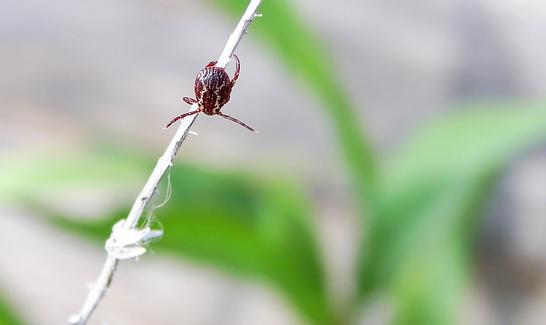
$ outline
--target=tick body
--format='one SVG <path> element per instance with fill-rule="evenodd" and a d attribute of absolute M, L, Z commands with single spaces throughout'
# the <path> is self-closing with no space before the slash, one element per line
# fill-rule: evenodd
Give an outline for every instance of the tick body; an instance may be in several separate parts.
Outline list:
<path fill-rule="evenodd" d="M 221 113 L 221 108 L 229 101 L 231 92 L 238 78 L 240 70 L 240 62 L 237 56 L 233 55 L 236 62 L 236 70 L 233 78 L 231 81 L 225 69 L 215 66 L 216 61 L 211 62 L 198 72 L 195 82 L 195 99 L 187 97 L 182 98 L 188 105 L 198 104 L 198 110 L 183 114 L 175 118 L 167 124 L 166 128 L 170 127 L 173 123 L 185 117 L 202 112 L 208 115 L 218 115 L 236 123 L 246 128 L 251 131 L 255 130 L 244 123 L 230 116 Z"/>

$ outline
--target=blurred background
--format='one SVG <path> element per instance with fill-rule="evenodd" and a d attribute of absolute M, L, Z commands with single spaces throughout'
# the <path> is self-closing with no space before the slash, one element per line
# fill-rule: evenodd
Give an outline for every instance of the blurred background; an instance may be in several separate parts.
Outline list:
<path fill-rule="evenodd" d="M 165 229 L 164 238 L 137 261 L 121 261 L 109 292 L 89 324 L 206 324 L 546 324 L 546 193 L 545 106 L 540 104 L 546 93 L 546 4 L 536 0 L 350 1 L 283 1 L 277 11 L 264 0 L 263 17 L 255 20 L 236 51 L 241 61 L 240 77 L 223 112 L 237 118 L 260 132 L 255 134 L 222 118 L 200 115 L 178 155 L 172 173 L 173 199 L 154 213 Z M 162 128 L 168 121 L 189 109 L 181 97 L 193 95 L 194 76 L 204 65 L 217 59 L 246 5 L 246 1 L 134 0 L 5 0 L 0 6 L 0 139 L 0 293 L 6 307 L 24 324 L 60 324 L 83 306 L 88 284 L 97 278 L 107 255 L 102 247 L 112 225 L 125 215 L 176 130 Z M 442 301 L 443 306 L 418 304 L 422 291 L 409 291 L 417 274 L 430 274 L 428 269 L 414 272 L 412 254 L 427 255 L 427 250 L 415 251 L 422 234 L 443 234 L 437 223 L 420 222 L 404 230 L 421 212 L 443 187 L 413 199 L 423 182 L 398 186 L 397 179 L 419 179 L 413 166 L 423 166 L 424 174 L 442 169 L 467 185 L 462 204 L 443 211 L 438 205 L 434 217 L 461 207 L 455 240 L 466 251 L 445 269 L 460 271 L 444 296 L 443 289 L 423 301 Z M 315 283 L 334 316 L 322 315 L 312 297 L 307 301 L 296 283 L 299 264 L 274 273 L 266 260 L 254 265 L 251 253 L 237 253 L 221 235 L 232 224 L 215 221 L 220 212 L 231 218 L 233 212 L 256 226 L 270 210 L 273 217 L 251 231 L 255 239 L 278 253 L 278 247 L 312 257 L 306 267 L 319 274 Z M 199 224 L 175 224 L 186 208 L 198 217 L 211 215 L 209 237 L 199 237 Z M 398 199 L 421 203 L 403 220 L 405 211 L 392 211 Z M 382 174 L 405 157 L 415 165 L 398 167 L 381 187 Z M 294 227 L 277 226 L 276 210 L 294 217 Z M 283 34 L 309 39 L 308 52 L 289 49 L 299 47 Z M 442 164 L 443 151 L 460 148 L 445 157 L 487 157 Z M 418 309 L 448 311 L 437 317 L 412 315 Z M 438 144 L 410 146 L 415 133 Z M 239 238 L 248 235 L 244 227 L 225 236 Z M 461 123 L 452 133 L 446 115 Z M 467 154 L 464 150 L 483 140 L 489 142 Z M 458 167 L 463 165 L 473 170 L 458 178 Z M 281 255 L 272 265 L 292 263 Z M 415 238 L 400 235 L 418 228 Z M 454 278 L 441 272 L 441 284 Z M 193 206 L 213 205 L 207 213 Z M 164 199 L 164 186 L 158 195 L 158 204 Z M 176 236 L 187 238 L 187 242 L 173 242 Z M 352 150 L 370 144 L 374 149 Z M 297 238 L 289 246 L 283 238 Z M 373 162 L 377 168 L 358 167 Z M 284 235 L 269 234 L 272 227 Z M 395 249 L 382 242 L 397 242 Z M 233 76 L 232 64 L 226 70 Z"/>

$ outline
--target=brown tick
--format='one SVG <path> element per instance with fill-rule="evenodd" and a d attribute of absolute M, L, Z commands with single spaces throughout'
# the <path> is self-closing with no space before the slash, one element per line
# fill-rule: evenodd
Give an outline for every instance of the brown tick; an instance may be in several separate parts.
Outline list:
<path fill-rule="evenodd" d="M 203 112 L 207 115 L 218 115 L 231 121 L 235 122 L 251 131 L 255 130 L 244 123 L 230 116 L 221 113 L 221 108 L 229 101 L 231 92 L 238 78 L 240 70 L 240 62 L 237 56 L 233 55 L 236 62 L 236 70 L 232 81 L 223 68 L 215 67 L 216 61 L 211 62 L 207 65 L 197 74 L 195 82 L 195 93 L 196 99 L 184 97 L 183 101 L 190 105 L 198 103 L 198 110 L 185 113 L 175 118 L 164 127 L 166 128 L 170 127 L 175 122 L 185 117 L 201 112 Z"/>

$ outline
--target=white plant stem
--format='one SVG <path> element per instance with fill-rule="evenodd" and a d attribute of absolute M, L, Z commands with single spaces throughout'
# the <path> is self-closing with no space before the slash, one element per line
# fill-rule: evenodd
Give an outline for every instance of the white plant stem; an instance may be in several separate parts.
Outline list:
<path fill-rule="evenodd" d="M 172 164 L 175 157 L 184 140 L 190 132 L 191 127 L 198 114 L 194 114 L 183 119 L 175 135 L 163 155 L 159 160 L 144 188 L 136 200 L 126 220 L 121 220 L 113 227 L 113 231 L 106 243 L 106 249 L 108 253 L 107 260 L 99 277 L 92 287 L 80 312 L 70 317 L 68 323 L 76 325 L 85 325 L 89 318 L 104 296 L 111 282 L 119 260 L 137 257 L 147 251 L 138 244 L 150 233 L 149 228 L 143 229 L 136 229 L 140 217 L 153 196 L 163 176 Z M 242 37 L 245 33 L 251 21 L 257 16 L 256 11 L 262 0 L 251 0 L 251 1 L 235 30 L 230 36 L 216 66 L 225 68 L 230 61 L 233 54 Z M 198 105 L 194 104 L 189 111 L 198 110 Z"/>
<path fill-rule="evenodd" d="M 180 147 L 190 131 L 190 129 L 198 114 L 194 114 L 185 118 L 181 121 L 180 126 L 170 143 L 162 157 L 160 158 L 147 183 L 138 197 L 123 226 L 126 229 L 131 229 L 135 228 L 146 206 L 155 192 L 160 181 L 168 168 L 172 166 L 172 163 Z M 198 109 L 198 105 L 194 103 L 189 111 L 194 111 Z"/>
<path fill-rule="evenodd" d="M 248 27 L 254 18 L 261 16 L 256 13 L 257 9 L 260 4 L 262 0 L 251 0 L 245 12 L 239 22 L 234 31 L 230 36 L 215 66 L 220 67 L 225 69 L 227 65 L 231 60 L 232 56 L 240 41 L 243 36 L 246 32 Z"/>
<path fill-rule="evenodd" d="M 118 223 L 120 227 L 114 226 L 111 236 L 108 240 L 105 247 L 108 253 L 107 259 L 99 277 L 90 290 L 86 300 L 82 308 L 78 314 L 73 315 L 69 318 L 68 323 L 76 325 L 84 325 L 100 302 L 107 290 L 114 274 L 119 259 L 132 258 L 144 253 L 145 249 L 137 245 L 144 236 L 138 236 L 131 240 L 127 241 L 124 239 L 139 231 L 134 231 L 139 219 L 155 192 L 160 181 L 165 173 L 172 164 L 178 150 L 190 131 L 190 128 L 198 114 L 194 114 L 183 119 L 175 135 L 163 155 L 159 160 L 143 190 L 137 198 L 126 220 L 122 220 Z M 191 107 L 190 111 L 196 110 L 199 107 L 195 104 Z M 124 236 L 123 231 L 129 231 L 129 236 Z"/>

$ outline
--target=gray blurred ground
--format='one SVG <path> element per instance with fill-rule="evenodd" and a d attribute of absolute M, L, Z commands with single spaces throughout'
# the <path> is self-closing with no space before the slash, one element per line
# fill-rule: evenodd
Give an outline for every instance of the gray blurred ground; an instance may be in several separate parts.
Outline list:
<path fill-rule="evenodd" d="M 27 150 L 68 150 L 98 141 L 120 142 L 159 157 L 174 131 L 160 129 L 173 117 L 189 108 L 180 98 L 191 95 L 195 73 L 205 64 L 217 58 L 235 24 L 205 2 L 185 0 L 176 1 L 86 0 L 3 0 L 0 9 L 0 157 Z M 383 153 L 396 149 L 417 126 L 464 100 L 495 96 L 537 99 L 546 95 L 546 4 L 537 0 L 484 0 L 404 1 L 350 0 L 341 2 L 304 0 L 295 3 L 311 25 L 323 35 L 334 56 L 332 63 L 344 77 L 350 92 L 360 104 L 363 125 Z M 193 129 L 200 134 L 186 142 L 178 159 L 221 168 L 248 168 L 263 173 L 283 172 L 305 181 L 316 195 L 324 244 L 338 291 L 344 291 L 354 240 L 352 213 L 344 174 L 329 124 L 312 96 L 291 80 L 290 76 L 251 30 L 236 51 L 242 62 L 241 75 L 230 101 L 223 111 L 261 131 L 257 135 L 218 117 L 200 116 Z M 537 152 L 513 166 L 499 188 L 484 233 L 473 289 L 461 322 L 465 324 L 546 324 L 546 153 Z M 275 294 L 258 283 L 243 283 L 194 265 L 178 263 L 150 254 L 138 262 L 122 262 L 111 290 L 93 318 L 92 325 L 104 320 L 111 324 L 297 324 L 299 320 Z M 0 209 L 0 288 L 14 298 L 20 312 L 30 324 L 63 324 L 69 315 L 79 310 L 87 290 L 84 285 L 97 277 L 105 257 L 104 251 L 38 221 L 24 211 L 7 206 Z M 381 312 L 367 314 L 372 323 L 381 323 Z"/>

